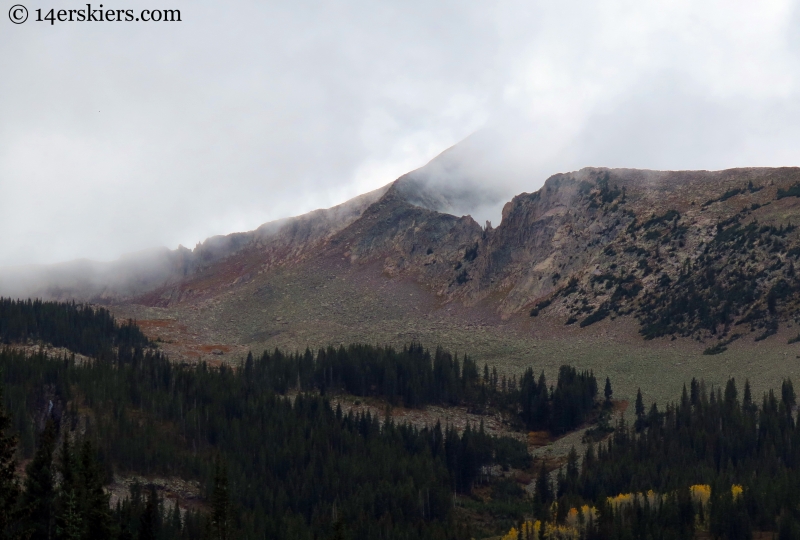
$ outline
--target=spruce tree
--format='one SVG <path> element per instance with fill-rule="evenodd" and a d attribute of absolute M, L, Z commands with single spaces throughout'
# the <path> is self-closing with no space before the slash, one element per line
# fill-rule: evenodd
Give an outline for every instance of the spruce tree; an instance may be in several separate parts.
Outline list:
<path fill-rule="evenodd" d="M 791 416 L 793 408 L 796 404 L 796 397 L 791 380 L 788 378 L 782 382 L 781 389 L 781 402 L 787 415 Z"/>
<path fill-rule="evenodd" d="M 573 492 L 577 489 L 579 480 L 579 460 L 577 452 L 574 446 L 572 446 L 568 455 L 564 480 L 567 487 L 567 492 Z"/>
<path fill-rule="evenodd" d="M 20 487 L 16 475 L 17 462 L 15 456 L 17 441 L 16 437 L 10 433 L 11 421 L 3 406 L 2 387 L 0 387 L 0 539 L 13 538 L 19 516 L 16 508 L 20 493 Z"/>
<path fill-rule="evenodd" d="M 738 392 L 736 387 L 734 378 L 730 378 L 726 384 L 724 396 L 724 400 L 725 406 L 731 409 L 737 404 L 737 400 Z"/>
<path fill-rule="evenodd" d="M 145 506 L 140 518 L 140 524 L 138 540 L 155 540 L 158 538 L 159 520 L 159 511 L 158 496 L 155 487 L 151 484 L 149 487 Z"/>
<path fill-rule="evenodd" d="M 635 426 L 637 430 L 641 430 L 644 426 L 644 422 L 645 408 L 642 395 L 640 389 L 638 389 L 635 404 L 635 413 L 636 417 Z"/>
<path fill-rule="evenodd" d="M 50 540 L 54 535 L 54 514 L 53 510 L 55 494 L 53 472 L 53 454 L 57 436 L 54 422 L 49 418 L 41 435 L 38 447 L 33 459 L 26 469 L 25 489 L 23 503 L 27 516 L 27 522 L 26 527 L 30 532 L 32 540 Z"/>
<path fill-rule="evenodd" d="M 548 473 L 546 469 L 544 459 L 541 463 L 540 471 L 535 484 L 535 496 L 540 504 L 545 505 L 552 500 L 552 489 Z"/>
<path fill-rule="evenodd" d="M 58 471 L 61 476 L 61 481 L 60 490 L 64 491 L 76 489 L 77 485 L 77 464 L 70 440 L 68 434 L 65 434 L 58 455 Z"/>
<path fill-rule="evenodd" d="M 84 518 L 87 533 L 90 538 L 108 538 L 111 530 L 111 515 L 109 505 L 109 497 L 103 489 L 103 475 L 96 457 L 96 454 L 90 441 L 86 439 L 81 446 L 80 461 L 80 490 L 84 498 L 83 502 Z"/>
<path fill-rule="evenodd" d="M 214 534 L 214 538 L 221 540 L 227 540 L 230 526 L 230 503 L 228 485 L 227 471 L 221 458 L 217 457 L 215 464 L 215 470 L 214 483 L 212 497 L 212 526 Z"/>
<path fill-rule="evenodd" d="M 68 434 L 65 434 L 58 455 L 58 471 L 62 477 L 56 493 L 55 504 L 55 519 L 57 536 L 61 539 L 77 539 L 82 537 L 83 523 L 80 501 L 84 499 L 78 491 L 77 465 L 75 461 L 75 457 L 71 447 Z"/>
<path fill-rule="evenodd" d="M 74 489 L 71 489 L 60 496 L 60 506 L 56 522 L 56 531 L 58 540 L 80 540 L 85 537 L 83 533 L 84 529 L 80 508 L 80 505 Z"/>
<path fill-rule="evenodd" d="M 758 408 L 756 404 L 752 401 L 752 395 L 749 380 L 746 379 L 745 382 L 744 392 L 742 404 L 742 410 L 746 413 L 750 415 L 755 415 Z"/>
<path fill-rule="evenodd" d="M 176 497 L 172 510 L 169 516 L 168 523 L 169 528 L 171 533 L 173 537 L 177 537 L 181 534 L 182 526 L 181 513 L 178 501 Z"/>
<path fill-rule="evenodd" d="M 611 400 L 613 393 L 610 380 L 607 376 L 605 383 L 604 393 L 605 399 L 605 403 L 606 407 L 610 407 L 611 403 Z"/>

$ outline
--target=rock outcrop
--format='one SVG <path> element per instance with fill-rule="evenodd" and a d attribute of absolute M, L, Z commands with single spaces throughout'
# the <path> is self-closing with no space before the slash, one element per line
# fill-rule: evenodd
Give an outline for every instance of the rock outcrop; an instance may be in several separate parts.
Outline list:
<path fill-rule="evenodd" d="M 609 317 L 633 317 L 645 339 L 667 335 L 700 337 L 721 336 L 729 340 L 751 331 L 768 338 L 778 325 L 795 317 L 800 295 L 794 265 L 800 253 L 800 168 L 660 172 L 622 169 L 587 168 L 576 172 L 554 175 L 536 192 L 519 194 L 504 206 L 501 224 L 482 227 L 469 216 L 457 216 L 441 211 L 470 198 L 451 187 L 441 193 L 416 170 L 387 186 L 331 209 L 267 224 L 251 232 L 211 238 L 194 248 L 158 254 L 158 264 L 147 265 L 132 259 L 93 273 L 107 276 L 90 286 L 79 280 L 58 280 L 55 269 L 41 295 L 166 308 L 232 302 L 239 294 L 263 299 L 252 306 L 253 313 L 276 310 L 276 276 L 295 276 L 282 294 L 303 306 L 313 305 L 320 284 L 310 285 L 320 275 L 349 282 L 350 291 L 369 296 L 370 289 L 401 281 L 412 283 L 430 297 L 429 306 L 454 305 L 493 313 L 501 319 L 537 316 L 585 327 Z M 398 310 L 408 316 L 419 316 L 419 308 L 398 297 Z M 354 316 L 360 305 L 356 301 L 337 312 L 337 316 Z"/>

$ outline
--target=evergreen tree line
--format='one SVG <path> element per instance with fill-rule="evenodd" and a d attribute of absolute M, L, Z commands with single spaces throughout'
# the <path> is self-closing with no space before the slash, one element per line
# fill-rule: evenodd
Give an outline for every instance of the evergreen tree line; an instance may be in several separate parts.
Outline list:
<path fill-rule="evenodd" d="M 118 347 L 130 348 L 147 346 L 150 342 L 132 320 L 120 325 L 106 309 L 71 303 L 36 300 L 13 300 L 9 298 L 0 298 L 0 342 L 7 344 L 16 343 L 24 343 L 29 340 L 49 343 L 56 347 L 64 347 L 74 352 L 96 358 L 111 355 L 113 350 Z"/>
<path fill-rule="evenodd" d="M 572 451 L 564 468 L 559 471 L 556 486 L 551 486 L 543 466 L 537 484 L 535 499 L 540 517 L 563 520 L 568 510 L 586 504 L 595 505 L 599 515 L 594 527 L 586 531 L 589 538 L 692 538 L 699 526 L 716 538 L 751 539 L 754 530 L 776 532 L 781 539 L 800 539 L 800 426 L 793 413 L 796 407 L 796 397 L 790 380 L 784 380 L 779 396 L 770 390 L 757 405 L 747 383 L 741 398 L 733 378 L 723 388 L 707 388 L 704 382 L 693 379 L 688 390 L 685 386 L 679 402 L 670 404 L 661 412 L 654 403 L 647 409 L 639 392 L 635 406 L 635 421 L 631 426 L 622 418 L 608 441 L 588 448 L 579 467 L 578 452 Z M 622 494 L 646 493 L 651 490 L 659 495 L 657 502 L 640 497 L 615 508 L 610 498 Z M 710 486 L 709 504 L 705 507 L 692 500 L 689 487 L 699 485 Z M 555 507 L 557 515 L 550 515 Z"/>
<path fill-rule="evenodd" d="M 519 419 L 528 430 L 548 430 L 560 434 L 575 428 L 583 423 L 595 406 L 597 383 L 593 373 L 566 366 L 560 367 L 556 388 L 548 387 L 543 371 L 537 380 L 531 367 L 518 382 L 516 378 L 499 377 L 496 369 L 484 364 L 482 377 L 475 362 L 466 355 L 460 361 L 458 355 L 439 348 L 432 354 L 420 344 L 412 344 L 398 351 L 391 347 L 354 344 L 347 347 L 320 349 L 315 356 L 308 348 L 304 353 L 286 354 L 279 350 L 263 352 L 259 362 L 254 361 L 252 354 L 248 355 L 243 368 L 248 377 L 262 386 L 283 394 L 292 389 L 325 393 L 341 391 L 358 396 L 382 397 L 394 405 L 401 404 L 407 407 L 421 407 L 428 404 L 467 405 L 474 413 L 493 408 L 504 411 Z"/>
<path fill-rule="evenodd" d="M 467 538 L 466 526 L 453 520 L 453 492 L 468 493 L 489 464 L 526 468 L 530 459 L 523 442 L 487 435 L 481 426 L 469 426 L 461 435 L 452 427 L 433 426 L 421 429 L 409 425 L 384 422 L 369 413 L 356 414 L 332 408 L 325 396 L 303 393 L 292 399 L 275 394 L 256 374 L 266 372 L 270 359 L 248 360 L 238 368 L 173 364 L 156 350 L 137 348 L 130 352 L 119 351 L 114 359 L 77 364 L 68 358 L 57 360 L 40 353 L 29 355 L 7 349 L 0 352 L 0 360 L 10 427 L 17 433 L 35 431 L 36 420 L 44 416 L 66 433 L 81 425 L 99 460 L 94 474 L 107 483 L 113 472 L 201 479 L 206 500 L 214 503 L 209 525 L 198 519 L 184 520 L 180 534 L 188 538 L 219 537 L 222 522 L 232 538 L 327 538 L 339 533 L 349 538 Z M 179 520 L 150 495 L 134 494 L 108 517 L 112 538 L 161 538 Z M 82 504 L 94 487 L 55 488 L 66 494 L 56 507 L 71 508 L 71 494 Z M 62 461 L 43 451 L 45 435 L 35 435 L 33 458 L 57 468 Z M 90 520 L 88 514 L 70 510 L 84 527 Z M 214 465 L 217 460 L 225 464 L 224 483 Z M 67 487 L 61 476 L 51 475 L 51 482 Z M 219 496 L 222 483 L 228 496 Z M 47 522 L 59 524 L 58 518 L 48 518 Z"/>
<path fill-rule="evenodd" d="M 543 375 L 533 383 L 532 369 L 521 379 L 501 377 L 485 364 L 482 378 L 473 360 L 438 349 L 432 354 L 416 343 L 402 350 L 356 345 L 291 355 L 277 351 L 246 360 L 239 366 L 175 365 L 153 348 L 132 321 L 120 327 L 105 310 L 69 304 L 3 301 L 3 339 L 10 342 L 38 339 L 96 356 L 97 360 L 76 365 L 74 358 L 50 359 L 41 352 L 29 355 L 9 349 L 0 351 L 0 377 L 6 389 L 2 400 L 9 415 L 0 424 L 0 443 L 36 466 L 28 472 L 3 532 L 51 538 L 223 538 L 232 537 L 307 538 L 465 538 L 467 526 L 453 520 L 453 493 L 469 493 L 476 482 L 485 480 L 487 464 L 526 468 L 531 460 L 524 444 L 513 439 L 488 436 L 481 427 L 470 426 L 460 435 L 451 425 L 420 429 L 332 408 L 325 395 L 341 391 L 364 396 L 372 395 L 415 408 L 430 403 L 466 405 L 474 410 L 502 409 L 532 428 L 560 431 L 582 421 L 593 404 L 596 387 L 593 375 L 562 367 L 556 387 L 548 387 Z M 109 511 L 101 489 L 117 473 L 200 479 L 211 513 L 180 512 L 160 499 L 152 487 L 133 485 L 130 496 Z M 293 400 L 280 396 L 290 389 L 306 391 Z M 0 469 L 13 484 L 13 465 Z M 536 408 L 543 403 L 547 414 Z"/>
<path fill-rule="evenodd" d="M 580 426 L 594 408 L 597 394 L 597 381 L 590 371 L 578 372 L 573 366 L 560 366 L 556 387 L 552 389 L 548 389 L 544 373 L 541 373 L 537 382 L 533 369 L 529 367 L 521 377 L 519 391 L 514 392 L 514 397 L 518 399 L 521 407 L 521 417 L 528 429 L 541 430 L 549 430 L 558 435 Z M 610 382 L 608 381 L 608 399 L 610 399 Z"/>
<path fill-rule="evenodd" d="M 111 511 L 111 521 L 112 527 L 105 538 L 118 538 L 122 540 L 136 540 L 140 539 L 155 540 L 189 540 L 197 538 L 231 538 L 230 531 L 226 529 L 223 522 L 212 521 L 212 517 L 201 512 L 182 509 L 176 500 L 168 505 L 152 484 L 145 486 L 135 481 L 130 488 L 130 495 L 116 504 Z M 223 504 L 222 509 L 228 508 Z"/>
<path fill-rule="evenodd" d="M 105 477 L 91 441 L 87 439 L 80 441 L 76 433 L 60 429 L 52 418 L 48 418 L 38 440 L 36 451 L 25 469 L 25 475 L 22 483 L 17 476 L 16 438 L 10 429 L 11 422 L 4 409 L 0 406 L 0 538 L 7 539 L 46 540 L 141 539 L 153 540 L 208 537 L 214 532 L 214 521 L 197 512 L 181 512 L 177 502 L 168 511 L 151 485 L 146 502 L 142 496 L 142 485 L 132 485 L 130 498 L 117 502 L 116 509 L 109 508 L 109 496 L 104 489 Z"/>
<path fill-rule="evenodd" d="M 285 393 L 291 388 L 303 390 L 318 390 L 323 394 L 330 391 L 343 391 L 356 396 L 373 396 L 385 398 L 393 405 L 401 404 L 407 407 L 417 408 L 429 404 L 446 404 L 455 405 L 474 401 L 481 382 L 476 363 L 466 355 L 461 359 L 439 347 L 433 355 L 421 345 L 413 343 L 399 351 L 394 348 L 359 344 L 321 349 L 314 355 L 308 348 L 304 353 L 286 354 L 279 350 L 263 352 L 258 368 L 255 372 L 253 357 L 249 354 L 244 369 L 279 393 Z"/>

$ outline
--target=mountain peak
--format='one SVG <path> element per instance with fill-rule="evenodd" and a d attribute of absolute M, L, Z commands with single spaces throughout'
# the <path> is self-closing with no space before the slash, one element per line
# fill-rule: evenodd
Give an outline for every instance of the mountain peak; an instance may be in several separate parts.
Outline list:
<path fill-rule="evenodd" d="M 670 336 L 728 340 L 747 335 L 766 339 L 800 307 L 800 292 L 793 268 L 800 255 L 800 168 L 747 168 L 718 171 L 656 171 L 591 167 L 551 176 L 539 190 L 517 195 L 504 205 L 501 224 L 484 228 L 455 208 L 478 204 L 481 192 L 451 169 L 446 183 L 438 173 L 447 160 L 407 174 L 391 184 L 336 207 L 266 224 L 253 231 L 211 238 L 191 250 L 164 251 L 103 266 L 84 262 L 38 270 L 49 286 L 37 290 L 43 296 L 110 302 L 123 306 L 149 306 L 207 329 L 214 327 L 221 340 L 298 347 L 348 336 L 349 341 L 384 335 L 393 323 L 413 329 L 402 335 L 416 339 L 429 334 L 415 324 L 438 313 L 459 313 L 464 324 L 512 325 L 519 333 L 546 323 L 564 333 L 620 318 L 636 325 L 643 339 Z M 264 320 L 265 313 L 284 312 L 280 326 Z M 319 310 L 336 314 L 335 324 Z"/>

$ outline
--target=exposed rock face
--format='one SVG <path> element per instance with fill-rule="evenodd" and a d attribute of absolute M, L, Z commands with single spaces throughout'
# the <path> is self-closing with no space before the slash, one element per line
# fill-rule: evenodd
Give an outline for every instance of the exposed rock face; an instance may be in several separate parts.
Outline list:
<path fill-rule="evenodd" d="M 278 267 L 298 268 L 310 259 L 344 261 L 349 268 L 379 264 L 385 277 L 413 279 L 445 303 L 456 302 L 468 306 L 486 303 L 503 318 L 540 311 L 585 326 L 609 316 L 634 314 L 640 321 L 645 338 L 669 334 L 704 336 L 729 332 L 733 327 L 768 330 L 794 314 L 798 289 L 794 273 L 794 260 L 800 253 L 800 236 L 792 223 L 800 222 L 797 187 L 800 177 L 799 169 L 741 169 L 717 172 L 663 172 L 628 170 L 586 169 L 577 172 L 552 176 L 538 192 L 518 195 L 505 206 L 501 225 L 483 228 L 468 216 L 460 218 L 417 205 L 423 198 L 429 208 L 438 204 L 431 194 L 416 195 L 414 177 L 401 178 L 339 230 L 305 228 L 302 218 L 264 239 L 255 231 L 226 258 L 216 252 L 209 263 L 187 278 L 143 297 L 138 301 L 166 307 L 193 298 L 209 298 L 232 286 L 254 279 L 268 280 L 270 271 Z"/>
<path fill-rule="evenodd" d="M 419 171 L 338 207 L 264 225 L 255 231 L 210 239 L 191 250 L 166 253 L 158 271 L 131 271 L 124 281 L 109 280 L 96 287 L 61 285 L 56 297 L 74 296 L 173 309 L 219 310 L 236 305 L 224 315 L 238 334 L 234 341 L 245 344 L 273 334 L 241 329 L 262 314 L 297 309 L 296 324 L 308 324 L 315 305 L 329 306 L 336 317 L 362 317 L 366 329 L 387 314 L 365 314 L 387 283 L 412 283 L 429 297 L 424 302 L 412 295 L 390 297 L 397 318 L 419 317 L 446 304 L 493 314 L 500 318 L 540 316 L 563 323 L 588 326 L 607 317 L 634 316 L 645 338 L 672 335 L 700 337 L 731 336 L 753 330 L 766 337 L 782 322 L 794 317 L 800 293 L 793 265 L 800 252 L 800 168 L 672 172 L 590 168 L 550 177 L 538 192 L 519 194 L 504 206 L 502 222 L 495 228 L 479 226 L 470 216 L 459 217 L 438 211 L 466 198 L 455 191 L 440 193 L 422 180 Z M 347 284 L 333 301 L 321 300 L 324 286 L 338 281 Z M 197 316 L 213 327 L 219 315 Z M 361 299 L 344 302 L 344 296 Z"/>
<path fill-rule="evenodd" d="M 211 237 L 190 250 L 181 246 L 173 251 L 163 248 L 128 255 L 109 263 L 81 260 L 53 265 L 38 265 L 8 268 L 0 271 L 0 295 L 64 300 L 69 299 L 105 303 L 126 302 L 153 291 L 174 288 L 218 262 L 226 260 L 244 250 L 259 250 L 262 257 L 260 268 L 267 269 L 275 262 L 286 263 L 297 259 L 352 223 L 373 203 L 381 197 L 390 186 L 385 186 L 328 209 L 318 210 L 296 217 L 266 223 L 254 231 Z M 237 277 L 246 280 L 251 277 L 245 274 Z"/>
<path fill-rule="evenodd" d="M 716 172 L 668 172 L 592 169 L 551 177 L 537 193 L 517 195 L 504 209 L 502 223 L 496 228 L 462 238 L 462 243 L 472 241 L 459 260 L 451 257 L 452 273 L 440 275 L 439 290 L 452 299 L 460 299 L 470 306 L 491 296 L 497 297 L 496 309 L 505 317 L 551 302 L 548 310 L 588 325 L 609 315 L 634 313 L 640 321 L 645 338 L 668 334 L 705 335 L 729 331 L 732 326 L 775 329 L 779 321 L 794 316 L 799 289 L 795 279 L 794 260 L 800 253 L 800 236 L 794 227 L 800 219 L 800 169 L 780 169 L 744 169 Z"/>

